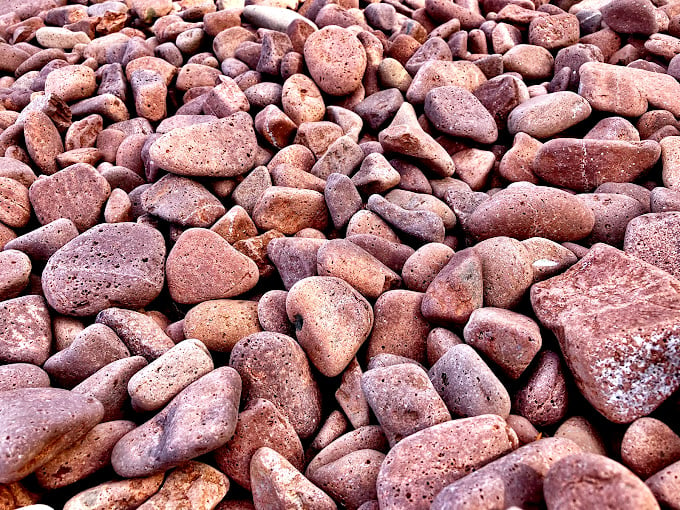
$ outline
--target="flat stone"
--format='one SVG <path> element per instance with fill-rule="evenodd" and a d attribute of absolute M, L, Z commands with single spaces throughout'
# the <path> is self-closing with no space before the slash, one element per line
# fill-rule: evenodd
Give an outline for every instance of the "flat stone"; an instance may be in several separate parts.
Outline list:
<path fill-rule="evenodd" d="M 30 363 L 41 366 L 49 356 L 52 339 L 51 321 L 47 304 L 41 296 L 30 295 L 7 300 L 0 303 L 0 345 L 0 359 L 4 362 Z"/>
<path fill-rule="evenodd" d="M 228 117 L 211 122 L 198 124 L 177 128 L 165 134 L 153 143 L 149 149 L 151 159 L 162 168 L 178 175 L 206 177 L 230 177 L 243 174 L 253 167 L 257 150 L 257 141 L 251 116 L 244 112 L 238 112 Z"/>
<path fill-rule="evenodd" d="M 582 97 L 572 92 L 564 91 L 534 97 L 514 108 L 508 118 L 508 128 L 511 134 L 522 132 L 536 138 L 548 138 L 569 128 L 588 118 L 592 110 L 590 104 Z"/>
<path fill-rule="evenodd" d="M 96 323 L 103 324 L 112 329 L 128 348 L 133 356 L 143 356 L 150 361 L 159 357 L 174 346 L 173 342 L 151 316 L 132 310 L 112 307 L 104 310 L 97 315 Z"/>
<path fill-rule="evenodd" d="M 158 296 L 164 284 L 164 270 L 165 243 L 159 231 L 147 225 L 131 223 L 101 224 L 85 232 L 62 247 L 50 258 L 42 274 L 42 283 L 45 296 L 51 307 L 62 314 L 80 316 L 93 315 L 108 307 L 118 305 L 134 308 L 144 307 Z"/>
<path fill-rule="evenodd" d="M 139 506 L 157 492 L 163 482 L 164 473 L 159 473 L 148 477 L 106 482 L 81 492 L 69 499 L 64 506 L 64 510 L 85 510 L 121 507 L 125 508 Z"/>
<path fill-rule="evenodd" d="M 664 271 L 607 245 L 597 244 L 578 262 L 563 274 L 533 286 L 531 294 L 532 305 L 539 320 L 556 334 L 566 361 L 580 390 L 592 405 L 609 420 L 618 423 L 627 423 L 652 412 L 679 387 L 680 345 L 676 311 L 680 305 L 679 282 Z"/>

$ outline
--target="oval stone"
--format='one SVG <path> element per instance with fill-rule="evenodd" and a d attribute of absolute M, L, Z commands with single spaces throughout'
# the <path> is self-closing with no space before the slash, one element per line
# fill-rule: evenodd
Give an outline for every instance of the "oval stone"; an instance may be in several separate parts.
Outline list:
<path fill-rule="evenodd" d="M 508 128 L 511 134 L 522 132 L 536 138 L 547 138 L 563 131 L 577 124 L 590 116 L 592 109 L 587 100 L 575 93 L 567 91 L 563 91 L 534 97 L 522 103 L 511 111 L 508 120 Z"/>
<path fill-rule="evenodd" d="M 661 155 L 661 149 L 657 142 L 650 140 L 635 142 L 612 140 L 561 138 L 548 141 L 539 150 L 533 162 L 532 169 L 535 174 L 552 185 L 582 192 L 590 191 L 606 182 L 631 182 L 655 164 Z"/>
<path fill-rule="evenodd" d="M 595 223 L 594 213 L 583 200 L 567 192 L 547 186 L 537 186 L 527 183 L 518 183 L 496 193 L 488 200 L 484 202 L 475 209 L 466 223 L 467 228 L 479 240 L 500 236 L 507 236 L 522 240 L 534 237 L 543 237 L 557 242 L 576 241 L 585 237 L 591 232 Z"/>

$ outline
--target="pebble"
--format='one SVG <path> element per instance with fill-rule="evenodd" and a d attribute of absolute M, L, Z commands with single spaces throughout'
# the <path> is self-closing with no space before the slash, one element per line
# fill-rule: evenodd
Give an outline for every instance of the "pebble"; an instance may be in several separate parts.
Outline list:
<path fill-rule="evenodd" d="M 51 320 L 47 304 L 42 296 L 29 295 L 6 300 L 0 304 L 0 329 L 3 333 L 0 337 L 0 359 L 4 362 L 31 363 L 40 366 L 48 359 L 52 340 Z"/>
<path fill-rule="evenodd" d="M 41 487 L 48 489 L 55 489 L 64 487 L 83 479 L 109 465 L 111 456 L 111 452 L 117 441 L 136 426 L 134 422 L 123 420 L 118 420 L 98 424 L 93 427 L 84 437 L 68 448 L 62 451 L 46 463 L 41 466 L 36 473 L 36 478 Z"/>
<path fill-rule="evenodd" d="M 385 509 L 408 508 L 427 510 L 435 497 L 443 488 L 497 458 L 510 452 L 518 446 L 517 436 L 501 417 L 494 415 L 483 415 L 470 418 L 448 421 L 422 430 L 404 439 L 391 449 L 382 464 L 377 479 L 377 497 L 380 507 Z M 481 441 L 484 445 L 483 449 L 478 447 Z"/>
<path fill-rule="evenodd" d="M 335 277 L 346 281 L 365 297 L 371 299 L 375 299 L 385 292 L 400 285 L 401 281 L 400 276 L 387 267 L 375 257 L 356 244 L 348 240 L 337 239 L 325 242 L 317 252 L 317 269 L 319 276 Z"/>
<path fill-rule="evenodd" d="M 147 477 L 106 482 L 80 492 L 67 501 L 63 510 L 85 510 L 110 508 L 117 506 L 139 506 L 157 492 L 164 480 L 164 473 L 160 473 Z"/>
<path fill-rule="evenodd" d="M 227 212 L 221 202 L 202 185 L 188 178 L 167 174 L 145 190 L 141 197 L 141 205 L 145 211 L 166 221 L 186 227 L 209 228 L 215 221 Z"/>
<path fill-rule="evenodd" d="M 384 293 L 377 299 L 373 308 L 374 312 L 374 325 L 368 343 L 367 356 L 369 360 L 378 354 L 385 353 L 403 356 L 421 363 L 425 362 L 426 352 L 426 342 L 430 326 L 421 313 L 423 294 L 407 290 L 392 290 Z"/>
<path fill-rule="evenodd" d="M 29 257 L 20 251 L 10 249 L 0 252 L 0 274 L 2 274 L 0 281 L 0 299 L 4 300 L 17 297 L 28 285 L 32 267 Z"/>
<path fill-rule="evenodd" d="M 522 132 L 539 139 L 547 138 L 566 130 L 588 118 L 592 111 L 590 104 L 579 95 L 568 91 L 563 91 L 534 97 L 522 103 L 512 110 L 508 118 L 508 129 L 512 135 Z M 545 18 L 535 18 L 540 20 Z"/>
<path fill-rule="evenodd" d="M 61 386 L 68 388 L 73 387 L 110 363 L 130 356 L 130 352 L 118 336 L 108 327 L 101 324 L 93 324 L 80 332 L 69 346 L 48 358 L 42 367 L 50 375 L 51 379 Z"/>
<path fill-rule="evenodd" d="M 130 223 L 102 224 L 92 228 L 67 243 L 51 256 L 42 274 L 42 284 L 46 299 L 55 310 L 66 315 L 84 316 L 93 315 L 115 304 L 133 307 L 143 307 L 155 299 L 161 291 L 164 281 L 165 245 L 162 235 L 155 229 L 146 225 Z M 126 267 L 125 273 L 116 270 L 121 267 Z"/>
<path fill-rule="evenodd" d="M 583 192 L 591 191 L 605 182 L 631 182 L 653 166 L 659 158 L 661 151 L 658 143 L 653 141 L 633 142 L 617 140 L 607 140 L 562 138 L 549 141 L 540 148 L 533 162 L 532 172 L 552 185 Z"/>
<path fill-rule="evenodd" d="M 494 194 L 491 198 L 474 209 L 466 225 L 468 230 L 477 238 L 482 240 L 503 235 L 522 240 L 534 237 L 542 237 L 559 242 L 580 240 L 590 234 L 595 224 L 595 217 L 588 204 L 578 197 L 561 190 L 545 186 L 537 186 L 527 183 L 516 183 Z"/>
<path fill-rule="evenodd" d="M 132 508 L 256 509 L 263 508 L 546 508 L 591 506 L 596 497 L 603 507 L 680 507 L 674 412 L 678 390 L 676 214 L 680 214 L 680 23 L 676 6 L 648 0 L 585 0 L 574 3 L 516 0 L 415 0 L 360 4 L 357 0 L 146 0 L 112 1 L 0 0 L 0 251 L 0 396 L 20 408 L 20 392 L 57 393 L 98 407 L 86 427 L 74 423 L 81 411 L 63 404 L 63 425 L 42 425 L 55 409 L 39 401 L 11 424 L 44 438 L 33 461 L 13 447 L 5 465 L 31 464 L 11 481 L 0 479 L 0 507 L 89 509 Z M 628 466 L 621 489 L 606 480 L 608 458 Z M 557 468 L 587 453 L 598 460 L 571 468 L 572 483 Z"/>
<path fill-rule="evenodd" d="M 101 311 L 96 318 L 96 322 L 112 329 L 128 348 L 133 356 L 143 356 L 149 361 L 154 360 L 173 347 L 174 343 L 164 332 L 160 325 L 151 316 L 131 310 L 112 307 Z"/>
<path fill-rule="evenodd" d="M 138 508 L 142 510 L 155 510 L 172 507 L 178 508 L 185 507 L 201 509 L 202 508 L 213 508 L 224 498 L 230 487 L 229 479 L 222 473 L 211 466 L 200 462 L 190 461 L 175 469 L 168 474 L 160 490 Z"/>
<path fill-rule="evenodd" d="M 256 508 L 293 508 L 299 506 L 324 510 L 333 510 L 338 507 L 329 496 L 313 484 L 282 456 L 271 448 L 263 447 L 254 452 L 250 465 L 250 472 L 253 500 Z"/>
<path fill-rule="evenodd" d="M 488 509 L 500 506 L 504 508 L 513 507 L 525 508 L 541 502 L 543 498 L 543 483 L 546 475 L 554 464 L 562 459 L 571 455 L 581 453 L 581 447 L 567 439 L 546 438 L 521 447 L 505 456 L 488 464 L 471 474 L 447 486 L 436 497 L 431 508 L 437 510 L 452 508 L 469 508 Z"/>
<path fill-rule="evenodd" d="M 193 338 L 180 342 L 132 376 L 128 383 L 128 391 L 133 409 L 140 412 L 146 412 L 158 410 L 166 404 L 181 391 L 195 381 L 212 371 L 214 367 L 212 359 L 205 345 Z"/>
<path fill-rule="evenodd" d="M 562 458 L 552 465 L 545 478 L 543 490 L 548 509 L 562 509 L 571 508 L 575 505 L 586 505 L 596 497 L 605 508 L 635 509 L 658 509 L 659 505 L 650 491 L 640 479 L 622 465 L 604 456 L 588 453 L 578 453 Z"/>
<path fill-rule="evenodd" d="M 50 380 L 48 374 L 38 366 L 28 363 L 10 363 L 0 366 L 0 391 L 6 391 L 23 388 L 42 387 L 46 387 L 50 386 Z"/>
<path fill-rule="evenodd" d="M 309 438 L 319 427 L 321 420 L 321 397 L 318 385 L 312 375 L 308 359 L 299 344 L 292 338 L 286 335 L 272 332 L 263 332 L 247 336 L 239 341 L 233 348 L 230 358 L 230 366 L 237 370 L 243 381 L 244 393 L 243 397 L 246 402 L 262 398 L 270 401 L 281 409 L 301 439 Z M 295 380 L 298 384 L 290 385 L 288 380 Z"/>
<path fill-rule="evenodd" d="M 567 414 L 568 400 L 567 384 L 563 368 L 559 357 L 555 352 L 547 350 L 541 353 L 523 384 L 514 395 L 513 406 L 519 414 L 529 420 L 533 425 L 541 427 L 552 425 L 560 421 Z"/>
<path fill-rule="evenodd" d="M 44 225 L 61 218 L 66 218 L 72 221 L 81 233 L 96 225 L 104 205 L 111 192 L 110 186 L 104 177 L 99 174 L 92 166 L 84 163 L 77 163 L 53 175 L 36 180 L 29 189 L 29 196 L 34 212 L 40 223 Z"/>
<path fill-rule="evenodd" d="M 103 420 L 115 420 L 123 417 L 123 409 L 129 397 L 127 390 L 127 384 L 132 375 L 148 364 L 143 356 L 131 356 L 108 364 L 74 388 L 71 392 L 90 396 L 101 402 L 104 407 L 104 415 Z"/>
<path fill-rule="evenodd" d="M 666 356 L 658 357 L 659 352 L 672 352 L 675 348 L 676 326 L 670 312 L 677 297 L 676 280 L 664 271 L 605 244 L 597 244 L 581 260 L 560 276 L 536 284 L 531 291 L 532 306 L 541 323 L 555 332 L 567 363 L 581 392 L 598 411 L 614 423 L 629 423 L 650 413 L 672 394 L 680 383 L 676 376 L 672 358 Z M 632 307 L 644 310 L 648 320 L 643 321 L 638 314 L 632 315 L 624 311 Z M 550 297 L 556 292 L 561 296 L 559 304 Z M 655 282 L 653 286 L 646 286 L 650 278 Z M 609 289 L 606 294 L 598 291 L 605 287 Z M 563 328 L 566 320 L 573 327 Z M 617 282 L 612 288 L 608 288 L 609 282 Z M 648 345 L 644 350 L 638 349 L 641 344 Z M 599 332 L 595 338 L 593 327 Z M 618 306 L 610 308 L 615 301 Z M 592 321 L 597 316 L 597 325 Z"/>
<path fill-rule="evenodd" d="M 493 118 L 481 102 L 470 92 L 463 88 L 454 86 L 445 86 L 432 89 L 426 95 L 424 105 L 425 112 L 428 118 L 438 130 L 452 136 L 468 138 L 483 144 L 489 144 L 495 142 L 498 137 L 498 130 Z"/>
<path fill-rule="evenodd" d="M 669 507 L 677 507 L 680 502 L 680 494 L 678 491 L 678 481 L 677 474 L 680 467 L 680 462 L 676 462 L 665 468 L 660 471 L 649 478 L 645 482 L 658 502 Z"/>
<path fill-rule="evenodd" d="M 661 212 L 640 215 L 631 219 L 626 227 L 623 241 L 624 251 L 629 254 L 668 272 L 676 278 L 680 278 L 680 266 L 677 261 L 678 249 L 675 242 L 680 224 L 680 213 L 673 211 Z"/>
<path fill-rule="evenodd" d="M 274 449 L 285 458 L 298 470 L 303 469 L 303 447 L 295 430 L 282 412 L 275 404 L 265 399 L 253 399 L 239 415 L 235 433 L 232 439 L 224 446 L 215 451 L 214 455 L 219 468 L 234 481 L 246 489 L 251 490 L 250 465 L 253 456 L 261 447 L 268 447 Z"/>
<path fill-rule="evenodd" d="M 241 379 L 237 372 L 229 367 L 220 367 L 198 379 L 184 389 L 159 413 L 150 420 L 123 436 L 113 449 L 111 462 L 116 473 L 123 477 L 136 477 L 147 476 L 181 464 L 188 460 L 212 451 L 224 445 L 233 435 L 236 426 L 241 388 Z"/>
<path fill-rule="evenodd" d="M 673 430 L 660 420 L 648 417 L 636 419 L 627 429 L 622 439 L 621 446 L 621 457 L 624 464 L 643 479 L 647 478 L 680 459 L 680 438 Z"/>
<path fill-rule="evenodd" d="M 418 431 L 450 420 L 451 416 L 444 402 L 431 383 L 425 370 L 412 363 L 406 363 L 380 368 L 374 368 L 364 373 L 361 378 L 361 387 L 372 410 L 379 422 L 391 446 L 393 446 L 404 438 Z"/>
<path fill-rule="evenodd" d="M 466 417 L 494 414 L 506 418 L 510 412 L 510 396 L 501 382 L 473 348 L 468 345 L 463 344 L 451 347 L 430 369 L 429 374 L 435 389 L 440 393 L 452 415 Z"/>
<path fill-rule="evenodd" d="M 513 379 L 519 378 L 541 348 L 542 342 L 540 330 L 537 324 L 528 317 L 511 311 L 498 308 L 488 307 L 477 309 L 473 311 L 464 329 L 464 339 L 467 344 L 480 351 L 489 359 L 498 365 L 506 375 Z"/>
<path fill-rule="evenodd" d="M 530 286 L 533 280 L 533 272 L 530 254 L 523 244 L 515 239 L 503 236 L 489 238 L 474 246 L 475 253 L 481 259 L 483 280 L 483 299 L 485 305 L 501 308 L 512 308 L 518 304 L 525 292 Z"/>
<path fill-rule="evenodd" d="M 204 301 L 191 308 L 187 313 L 184 320 L 183 331 L 185 337 L 199 339 L 210 351 L 230 352 L 236 343 L 242 338 L 261 331 L 259 312 L 259 308 L 263 304 L 253 301 L 220 299 Z"/>
<path fill-rule="evenodd" d="M 243 174 L 252 168 L 255 161 L 257 142 L 252 118 L 244 112 L 237 112 L 230 116 L 210 122 L 191 125 L 174 129 L 163 135 L 151 145 L 149 151 L 151 159 L 162 168 L 178 175 L 205 177 L 231 177 Z"/>

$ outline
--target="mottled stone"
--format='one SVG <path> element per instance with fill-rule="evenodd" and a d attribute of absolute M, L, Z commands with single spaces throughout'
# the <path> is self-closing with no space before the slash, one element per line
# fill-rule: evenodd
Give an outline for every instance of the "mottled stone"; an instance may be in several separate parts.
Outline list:
<path fill-rule="evenodd" d="M 628 423 L 653 411 L 680 386 L 677 369 L 680 364 L 680 347 L 675 309 L 679 306 L 678 281 L 667 273 L 649 264 L 606 245 L 598 244 L 593 247 L 585 257 L 561 275 L 533 286 L 531 295 L 533 308 L 542 324 L 554 331 L 557 336 L 567 363 L 581 392 L 597 410 L 610 420 L 619 423 Z"/>

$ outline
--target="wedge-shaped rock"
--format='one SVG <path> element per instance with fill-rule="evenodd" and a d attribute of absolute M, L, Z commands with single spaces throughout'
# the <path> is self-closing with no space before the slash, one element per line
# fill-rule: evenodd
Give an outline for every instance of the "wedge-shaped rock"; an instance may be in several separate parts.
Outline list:
<path fill-rule="evenodd" d="M 241 391 L 241 379 L 237 372 L 229 367 L 220 367 L 191 384 L 180 393 L 158 414 L 150 420 L 124 436 L 116 445 L 112 454 L 112 464 L 116 472 L 123 477 L 135 477 L 146 476 L 175 466 L 216 449 L 227 443 L 234 433 L 236 427 Z"/>

